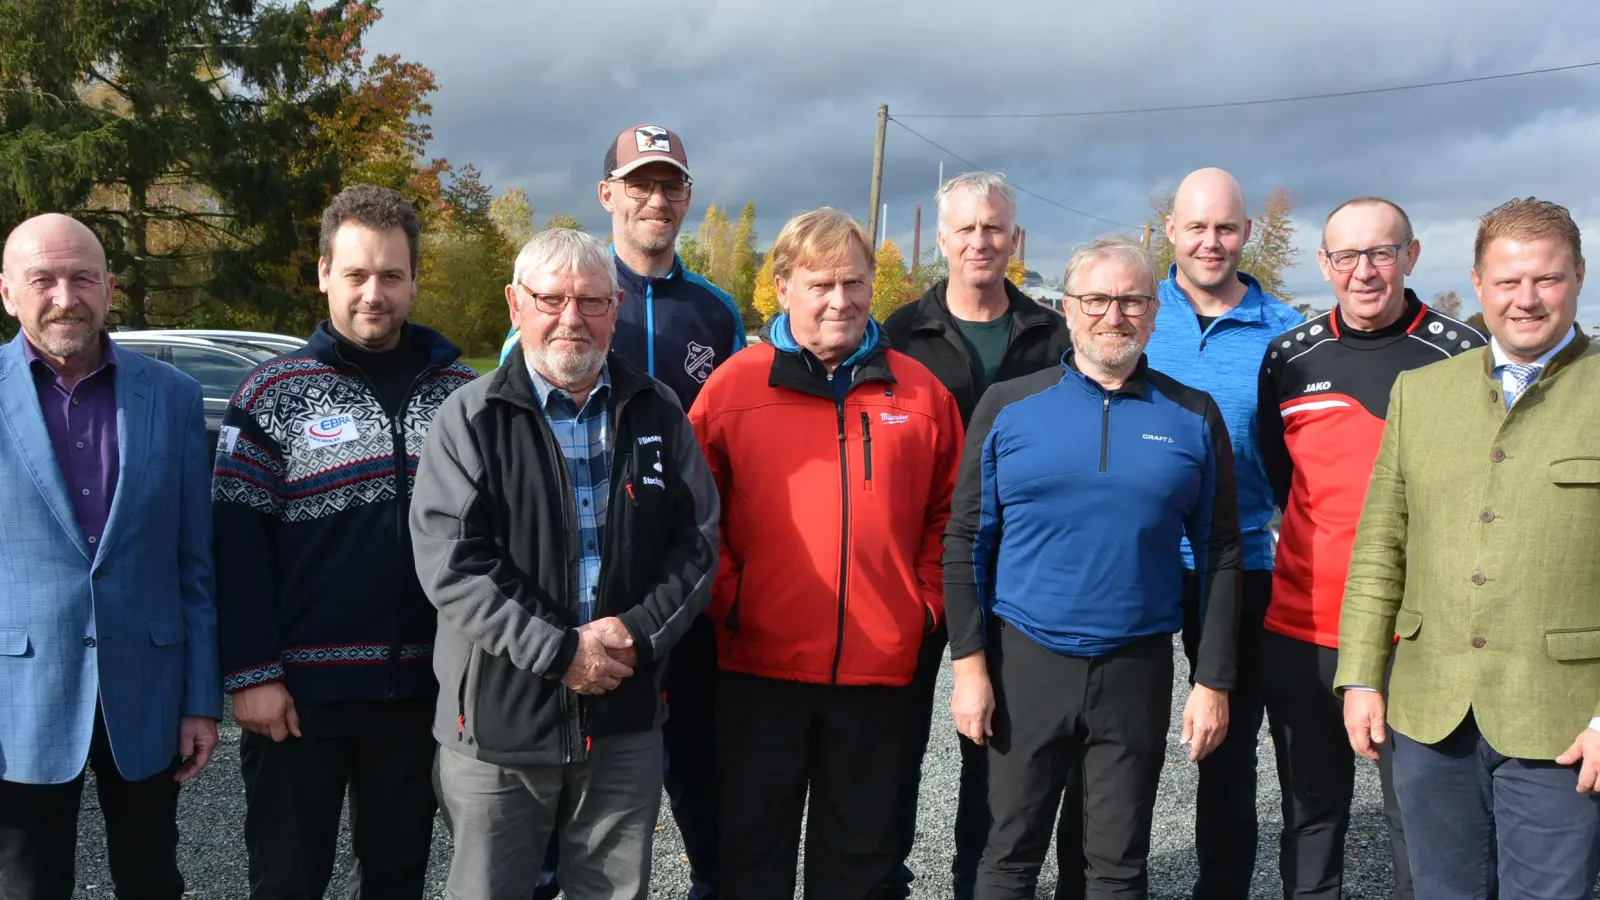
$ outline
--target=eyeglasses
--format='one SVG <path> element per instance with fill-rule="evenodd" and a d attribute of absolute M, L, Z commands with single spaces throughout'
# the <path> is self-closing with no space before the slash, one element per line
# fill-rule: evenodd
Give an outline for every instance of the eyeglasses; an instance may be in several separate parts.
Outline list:
<path fill-rule="evenodd" d="M 638 200 L 648 200 L 654 192 L 657 185 L 661 186 L 664 197 L 670 202 L 682 202 L 688 198 L 692 182 L 688 179 L 672 179 L 660 180 L 644 178 L 628 177 L 610 180 L 622 182 L 625 194 L 629 197 Z"/>
<path fill-rule="evenodd" d="M 1375 267 L 1384 268 L 1394 265 L 1403 251 L 1413 242 L 1409 240 L 1399 244 L 1378 246 L 1366 249 L 1348 249 L 1333 251 L 1322 250 L 1334 271 L 1345 272 L 1352 271 L 1357 267 L 1362 256 L 1366 256 Z"/>
<path fill-rule="evenodd" d="M 1141 294 L 1115 295 L 1096 294 L 1074 295 L 1068 295 L 1076 300 L 1085 313 L 1092 316 L 1099 316 L 1108 312 L 1111 303 L 1115 300 L 1123 316 L 1136 317 L 1144 315 L 1155 301 L 1154 296 Z"/>
<path fill-rule="evenodd" d="M 562 314 L 569 301 L 575 301 L 580 314 L 586 317 L 592 317 L 602 315 L 609 311 L 616 299 L 608 296 L 592 297 L 574 297 L 567 295 L 535 293 L 519 282 L 518 287 L 531 296 L 537 309 L 548 314 Z"/>

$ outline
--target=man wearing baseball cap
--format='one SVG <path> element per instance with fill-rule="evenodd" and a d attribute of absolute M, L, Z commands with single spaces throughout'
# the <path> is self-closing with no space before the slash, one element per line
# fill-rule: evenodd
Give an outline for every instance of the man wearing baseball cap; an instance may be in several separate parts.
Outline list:
<path fill-rule="evenodd" d="M 611 217 L 613 257 L 624 298 L 618 308 L 612 351 L 672 389 L 686 411 L 691 407 L 710 373 L 747 344 L 744 322 L 732 296 L 685 267 L 674 248 L 690 204 L 692 180 L 684 145 L 676 133 L 659 125 L 643 124 L 624 129 L 607 147 L 597 196 Z M 712 713 L 717 674 L 715 633 L 709 620 L 700 615 L 673 650 L 664 679 L 669 715 L 663 726 L 665 753 L 664 785 L 691 865 L 691 887 L 686 900 L 711 900 L 717 896 L 717 806 Z M 555 898 L 553 846 L 533 900 Z M 505 342 L 501 362 L 520 339 L 514 330 Z"/>

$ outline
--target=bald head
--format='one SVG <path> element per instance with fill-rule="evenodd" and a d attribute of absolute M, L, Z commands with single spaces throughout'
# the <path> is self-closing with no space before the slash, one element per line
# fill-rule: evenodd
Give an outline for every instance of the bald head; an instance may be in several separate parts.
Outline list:
<path fill-rule="evenodd" d="M 1219 168 L 1205 168 L 1193 172 L 1184 179 L 1174 196 L 1173 209 L 1166 221 L 1167 237 L 1174 247 L 1181 285 L 1192 297 L 1196 292 L 1238 294 L 1238 297 L 1223 298 L 1236 302 L 1244 294 L 1237 275 L 1243 248 L 1250 236 L 1251 222 L 1247 217 L 1242 189 L 1231 174 Z"/>
<path fill-rule="evenodd" d="M 72 248 L 89 250 L 94 258 L 98 259 L 102 274 L 106 268 L 106 259 L 103 247 L 98 238 L 87 226 L 72 217 L 58 213 L 45 213 L 26 220 L 14 228 L 7 238 L 0 260 L 5 272 L 10 273 L 15 266 L 21 266 L 42 248 L 55 252 Z"/>
<path fill-rule="evenodd" d="M 91 230 L 70 216 L 51 213 L 28 219 L 9 233 L 0 257 L 0 294 L 7 312 L 16 317 L 32 347 L 65 374 L 98 365 L 100 357 L 100 332 L 110 305 L 114 282 L 109 274 L 103 246 Z"/>

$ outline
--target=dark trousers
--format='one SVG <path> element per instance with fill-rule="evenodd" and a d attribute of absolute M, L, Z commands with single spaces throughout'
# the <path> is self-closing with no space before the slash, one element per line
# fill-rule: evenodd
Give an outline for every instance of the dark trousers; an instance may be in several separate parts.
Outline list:
<path fill-rule="evenodd" d="M 347 897 L 399 900 L 423 897 L 437 803 L 432 782 L 433 758 L 438 749 L 430 731 L 435 703 L 431 699 L 388 702 L 297 703 L 303 737 L 274 742 L 268 737 L 247 732 L 241 737 L 241 768 L 247 799 L 244 835 L 249 857 L 250 900 L 315 900 L 324 896 L 333 869 L 343 804 L 348 790 L 354 863 L 343 891 Z"/>
<path fill-rule="evenodd" d="M 1345 728 L 1342 702 L 1332 693 L 1338 651 L 1267 631 L 1261 639 L 1261 683 L 1271 731 L 1281 789 L 1284 826 L 1280 841 L 1279 865 L 1285 899 L 1340 898 L 1356 763 Z M 1399 810 L 1392 793 L 1392 740 L 1380 744 L 1379 770 L 1389 827 L 1396 885 L 1395 896 L 1407 900 L 1414 897 Z"/>
<path fill-rule="evenodd" d="M 885 894 L 890 897 L 909 898 L 915 877 L 907 863 L 915 842 L 918 819 L 918 803 L 924 760 L 931 737 L 937 680 L 944 661 L 949 637 L 943 624 L 923 642 L 910 694 L 911 707 L 900 786 L 898 864 Z M 954 853 L 951 863 L 953 900 L 972 900 L 978 865 L 982 855 L 990 821 L 987 794 L 987 750 L 958 734 L 960 770 L 954 825 Z"/>
<path fill-rule="evenodd" d="M 1193 890 L 1193 900 L 1244 900 L 1249 896 L 1258 839 L 1256 796 L 1257 784 L 1257 746 L 1264 710 L 1259 681 L 1259 651 L 1263 621 L 1271 598 L 1272 572 L 1254 570 L 1244 572 L 1242 605 L 1237 646 L 1237 687 L 1229 693 L 1229 728 L 1222 744 L 1198 764 L 1195 831 L 1199 876 Z M 1079 900 L 1085 896 L 1080 880 L 1071 873 L 1083 871 L 1081 805 L 1075 781 L 1063 804 L 1058 839 L 1059 880 L 1055 900 Z M 1184 573 L 1182 601 L 1184 611 L 1183 646 L 1189 665 L 1192 686 L 1202 621 L 1198 603 L 1198 581 L 1192 572 Z"/>
<path fill-rule="evenodd" d="M 686 900 L 716 900 L 719 894 L 718 802 L 714 720 L 718 675 L 715 629 L 709 617 L 698 616 L 673 650 L 663 682 L 669 713 L 662 728 L 664 751 L 663 785 L 690 863 L 690 888 Z M 559 895 L 559 844 L 553 835 L 532 899 L 552 900 Z"/>
<path fill-rule="evenodd" d="M 806 825 L 803 897 L 807 900 L 871 900 L 881 897 L 896 860 L 899 782 L 909 705 L 906 688 L 828 686 L 776 680 L 725 672 L 719 678 L 716 717 L 721 780 L 721 896 L 729 900 L 794 900 L 802 820 Z"/>
<path fill-rule="evenodd" d="M 1421 900 L 1482 900 L 1493 895 L 1497 882 L 1499 895 L 1520 900 L 1588 900 L 1593 897 L 1600 868 L 1600 794 L 1576 792 L 1578 766 L 1560 766 L 1552 760 L 1508 758 L 1488 746 L 1470 713 L 1454 733 L 1434 745 L 1419 743 L 1393 730 L 1395 789 L 1404 818 L 1416 895 Z"/>
<path fill-rule="evenodd" d="M 1088 898 L 1145 898 L 1148 892 L 1148 859 L 1157 789 L 1165 754 L 1171 709 L 1173 666 L 1170 635 L 1150 636 L 1096 658 L 1073 658 L 1054 653 L 1003 622 L 997 639 L 989 644 L 988 662 L 996 703 L 989 757 L 989 800 L 993 820 L 978 877 L 977 900 L 1032 900 L 1074 759 L 1081 765 L 1083 842 Z"/>
<path fill-rule="evenodd" d="M 128 781 L 117 771 L 102 717 L 97 708 L 87 767 L 95 773 L 97 795 L 104 820 L 109 866 L 117 900 L 179 900 L 186 888 L 177 864 L 178 828 L 176 818 L 180 786 L 173 778 L 178 760 L 167 770 L 139 781 Z M 0 781 L 0 900 L 70 900 L 74 893 L 79 812 L 85 777 L 83 773 L 64 784 L 36 785 Z"/>

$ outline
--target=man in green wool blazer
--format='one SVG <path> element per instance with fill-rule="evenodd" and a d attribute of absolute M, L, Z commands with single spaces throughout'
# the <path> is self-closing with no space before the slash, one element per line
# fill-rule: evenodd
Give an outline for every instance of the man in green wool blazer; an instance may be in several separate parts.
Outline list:
<path fill-rule="evenodd" d="M 1472 277 L 1492 339 L 1489 347 L 1402 374 L 1393 387 L 1380 454 L 1368 488 L 1344 597 L 1337 678 L 1352 747 L 1367 758 L 1393 733 L 1395 788 L 1405 825 L 1418 899 L 1502 897 L 1591 899 L 1600 865 L 1600 681 L 1600 350 L 1574 324 L 1585 271 L 1579 231 L 1566 209 L 1549 202 L 1519 198 L 1485 215 L 1477 236 Z M 1394 668 L 1383 694 L 1391 652 Z"/>

